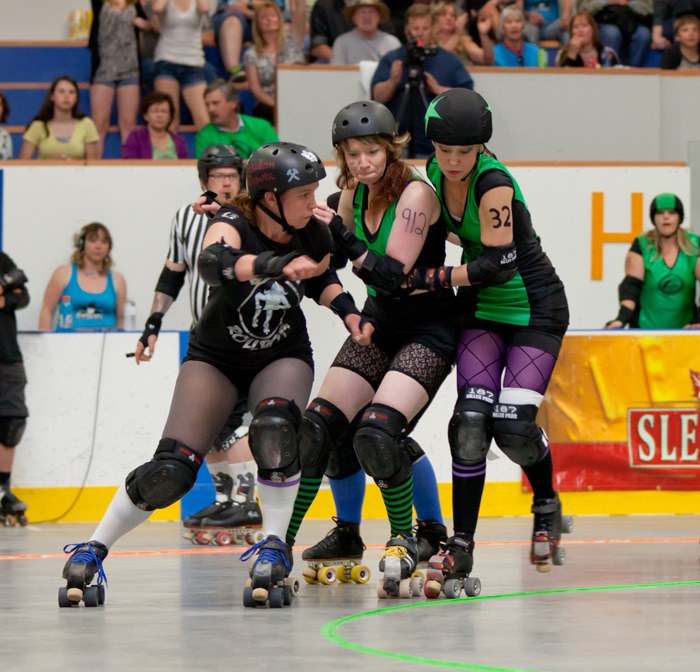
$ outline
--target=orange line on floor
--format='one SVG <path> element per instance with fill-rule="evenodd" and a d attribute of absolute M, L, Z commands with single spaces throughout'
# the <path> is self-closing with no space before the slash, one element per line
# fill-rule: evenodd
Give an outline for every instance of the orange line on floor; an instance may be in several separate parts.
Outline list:
<path fill-rule="evenodd" d="M 250 547 L 219 547 L 193 546 L 192 548 L 182 549 L 165 549 L 134 551 L 119 551 L 111 552 L 109 557 L 130 556 L 171 555 L 207 554 L 226 553 L 241 553 Z M 614 539 L 564 540 L 564 545 L 599 544 L 619 544 L 638 543 L 642 544 L 657 543 L 698 543 L 700 539 L 696 538 L 678 538 L 674 539 Z M 0 555 L 0 561 L 7 560 L 25 560 L 65 558 L 66 554 L 34 554 L 12 555 Z M 530 541 L 493 541 L 489 542 L 478 542 L 476 546 L 502 546 L 515 545 L 520 546 L 529 545 Z M 379 549 L 383 548 L 384 544 L 371 544 L 366 547 Z M 309 546 L 295 546 L 294 551 L 302 551 Z"/>

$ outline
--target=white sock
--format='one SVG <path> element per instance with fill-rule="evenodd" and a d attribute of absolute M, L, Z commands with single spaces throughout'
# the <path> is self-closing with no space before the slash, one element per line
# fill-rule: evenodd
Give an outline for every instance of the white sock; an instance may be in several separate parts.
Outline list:
<path fill-rule="evenodd" d="M 117 491 L 102 519 L 98 525 L 91 539 L 104 544 L 108 549 L 121 537 L 148 519 L 153 512 L 140 510 L 132 501 L 126 492 L 125 485 L 121 485 Z"/>
<path fill-rule="evenodd" d="M 234 485 L 232 495 L 232 500 L 242 503 L 254 497 L 255 484 L 257 473 L 257 464 L 252 460 L 248 461 L 233 463 L 225 463 L 226 472 L 233 478 Z M 253 494 L 248 494 L 247 488 L 253 489 Z M 223 471 L 224 465 L 221 465 Z"/>
<path fill-rule="evenodd" d="M 264 529 L 264 537 L 272 534 L 285 541 L 286 535 L 292 515 L 295 500 L 298 493 L 301 471 L 282 483 L 262 480 L 258 479 L 258 492 L 260 497 Z"/>

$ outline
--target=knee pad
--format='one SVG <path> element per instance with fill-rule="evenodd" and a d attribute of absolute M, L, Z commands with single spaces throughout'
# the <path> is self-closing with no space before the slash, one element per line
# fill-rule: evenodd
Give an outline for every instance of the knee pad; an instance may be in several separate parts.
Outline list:
<path fill-rule="evenodd" d="M 313 478 L 321 478 L 328 467 L 331 453 L 338 453 L 335 444 L 347 431 L 349 423 L 344 414 L 333 404 L 321 398 L 316 398 L 310 404 L 304 414 L 301 425 L 299 444 L 299 453 L 302 471 L 303 475 Z"/>
<path fill-rule="evenodd" d="M 394 409 L 383 404 L 373 404 L 366 409 L 354 439 L 354 448 L 360 464 L 366 473 L 375 479 L 387 480 L 397 476 L 399 480 L 407 477 L 411 469 L 411 463 L 406 453 L 402 450 L 399 438 L 407 424 L 405 416 Z"/>
<path fill-rule="evenodd" d="M 197 473 L 203 461 L 202 455 L 180 442 L 169 438 L 160 439 L 158 447 L 152 459 L 131 472 L 126 478 L 126 491 L 133 503 L 140 509 L 147 511 L 164 508 L 176 502 L 190 490 L 196 481 Z"/>
<path fill-rule="evenodd" d="M 465 465 L 479 464 L 486 458 L 492 438 L 492 411 L 496 393 L 491 389 L 469 386 L 460 389 L 454 412 L 448 426 L 448 439 L 454 463 Z"/>
<path fill-rule="evenodd" d="M 399 441 L 402 448 L 406 453 L 412 465 L 422 457 L 426 454 L 416 440 L 408 436 L 403 436 Z"/>
<path fill-rule="evenodd" d="M 535 422 L 538 409 L 536 405 L 499 404 L 494 405 L 493 418 L 493 430 L 496 443 L 506 456 L 521 466 L 530 466 L 535 464 L 545 457 L 548 451 L 548 443 L 545 433 Z"/>
<path fill-rule="evenodd" d="M 0 443 L 8 448 L 15 448 L 19 443 L 24 433 L 27 423 L 26 418 L 18 417 L 0 417 Z"/>
<path fill-rule="evenodd" d="M 262 401 L 257 405 L 249 429 L 249 444 L 251 451 L 260 470 L 282 470 L 298 462 L 299 454 L 299 431 L 301 423 L 301 414 L 294 401 L 275 397 L 270 397 Z"/>
<path fill-rule="evenodd" d="M 347 431 L 342 440 L 338 442 L 334 442 L 331 446 L 327 467 L 325 473 L 329 478 L 336 479 L 344 479 L 358 472 L 361 467 L 354 449 L 354 432 Z"/>

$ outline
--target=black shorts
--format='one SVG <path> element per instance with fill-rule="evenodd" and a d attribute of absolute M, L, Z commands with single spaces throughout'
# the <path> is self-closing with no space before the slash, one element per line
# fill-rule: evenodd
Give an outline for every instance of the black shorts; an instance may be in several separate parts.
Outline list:
<path fill-rule="evenodd" d="M 553 355 L 558 356 L 566 329 L 559 326 L 545 327 L 533 327 L 507 324 L 483 320 L 473 317 L 461 319 L 460 330 L 471 329 L 481 329 L 499 334 L 510 347 L 522 346 L 535 348 Z"/>
<path fill-rule="evenodd" d="M 24 392 L 27 381 L 24 366 L 22 362 L 10 364 L 0 364 L 0 417 L 7 417 L 26 418 L 29 414 L 25 401 L 25 396 Z"/>

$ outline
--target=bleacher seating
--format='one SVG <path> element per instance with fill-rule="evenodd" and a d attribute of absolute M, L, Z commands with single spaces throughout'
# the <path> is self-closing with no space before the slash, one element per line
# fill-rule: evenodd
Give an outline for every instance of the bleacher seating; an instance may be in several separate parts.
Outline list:
<path fill-rule="evenodd" d="M 69 75 L 78 82 L 80 90 L 80 111 L 90 114 L 89 84 L 90 74 L 90 52 L 84 42 L 72 42 L 22 43 L 0 43 L 0 88 L 6 96 L 11 110 L 7 128 L 13 139 L 14 158 L 18 157 L 25 128 L 37 112 L 43 101 L 52 80 L 61 75 Z M 104 159 L 116 159 L 120 157 L 120 140 L 118 131 L 115 106 L 105 142 Z M 186 105 L 181 101 L 181 132 L 187 145 L 189 155 L 194 157 L 194 127 Z M 223 68 L 217 48 L 209 45 L 205 50 L 207 61 L 213 65 L 219 75 L 223 77 Z M 243 88 L 239 93 L 243 111 L 250 113 L 254 104 L 251 92 Z"/>

